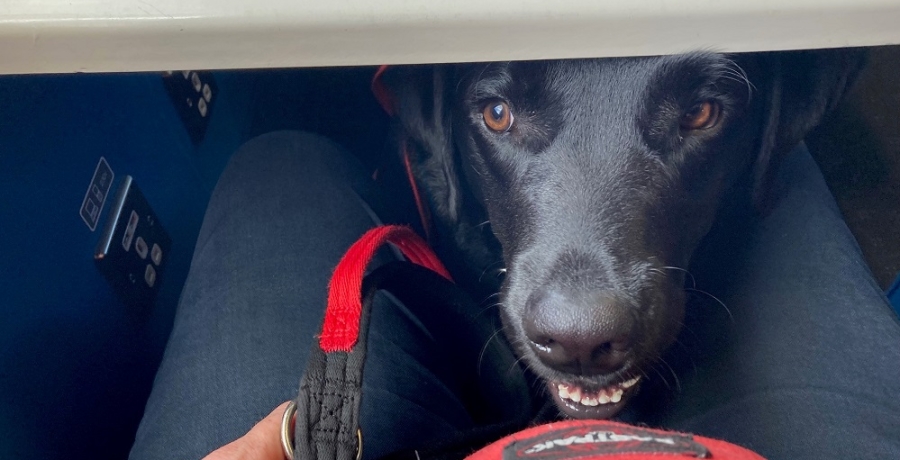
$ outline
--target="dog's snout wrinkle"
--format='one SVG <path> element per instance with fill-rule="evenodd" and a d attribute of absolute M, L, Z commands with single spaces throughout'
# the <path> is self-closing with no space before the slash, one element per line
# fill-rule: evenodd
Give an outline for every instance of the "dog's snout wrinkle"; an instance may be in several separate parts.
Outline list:
<path fill-rule="evenodd" d="M 613 372 L 622 367 L 631 346 L 634 322 L 627 306 L 606 292 L 576 293 L 569 294 L 559 289 L 541 288 L 532 293 L 528 300 L 523 321 L 524 331 L 533 350 L 542 363 L 558 371 L 581 375 L 595 375 Z"/>

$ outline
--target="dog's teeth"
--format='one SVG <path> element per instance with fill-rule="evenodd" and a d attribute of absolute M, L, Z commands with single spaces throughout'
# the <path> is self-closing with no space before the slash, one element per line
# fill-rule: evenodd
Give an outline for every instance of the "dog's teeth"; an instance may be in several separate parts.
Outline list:
<path fill-rule="evenodd" d="M 616 389 L 610 397 L 610 402 L 616 403 L 620 402 L 623 394 L 623 391 L 620 389 Z"/>
<path fill-rule="evenodd" d="M 568 398 L 569 399 L 575 402 L 580 402 L 582 399 L 581 389 L 577 387 L 574 387 L 569 389 L 569 393 Z"/>
<path fill-rule="evenodd" d="M 620 384 L 601 389 L 595 392 L 586 392 L 580 386 L 561 383 L 557 383 L 556 388 L 561 399 L 564 399 L 590 407 L 607 404 L 621 402 L 625 391 L 637 384 L 641 377 L 635 377 Z"/>
<path fill-rule="evenodd" d="M 599 396 L 598 399 L 600 404 L 608 404 L 610 401 L 610 397 L 607 391 L 604 389 L 599 392 Z"/>

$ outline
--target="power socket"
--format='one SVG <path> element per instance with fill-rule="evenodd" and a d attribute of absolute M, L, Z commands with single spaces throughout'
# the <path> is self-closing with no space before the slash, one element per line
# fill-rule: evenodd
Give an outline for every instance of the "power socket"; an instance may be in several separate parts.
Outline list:
<path fill-rule="evenodd" d="M 199 145 L 203 139 L 208 127 L 213 107 L 217 100 L 218 88 L 211 72 L 187 71 L 172 72 L 168 71 L 163 76 L 164 86 L 184 125 L 194 145 Z"/>
<path fill-rule="evenodd" d="M 110 217 L 95 251 L 94 258 L 96 264 L 123 302 L 133 307 L 142 309 L 151 307 L 160 289 L 160 284 L 167 262 L 172 243 L 171 239 L 131 176 L 125 176 L 110 210 Z"/>

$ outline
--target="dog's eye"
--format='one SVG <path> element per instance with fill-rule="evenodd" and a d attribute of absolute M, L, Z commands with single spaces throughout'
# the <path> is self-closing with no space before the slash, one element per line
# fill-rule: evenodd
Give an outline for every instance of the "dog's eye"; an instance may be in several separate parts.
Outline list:
<path fill-rule="evenodd" d="M 714 101 L 704 101 L 694 106 L 689 110 L 683 114 L 680 120 L 680 127 L 684 130 L 700 130 L 712 128 L 718 123 L 720 117 L 721 109 L 718 103 Z"/>
<path fill-rule="evenodd" d="M 485 125 L 491 130 L 497 133 L 503 133 L 509 130 L 513 123 L 513 117 L 509 105 L 503 101 L 493 101 L 484 106 L 482 113 Z"/>

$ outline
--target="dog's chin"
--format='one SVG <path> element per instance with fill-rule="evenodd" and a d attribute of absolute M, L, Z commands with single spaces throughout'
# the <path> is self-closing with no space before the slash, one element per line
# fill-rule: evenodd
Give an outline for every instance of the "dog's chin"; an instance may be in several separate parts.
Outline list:
<path fill-rule="evenodd" d="M 637 390 L 640 380 L 639 376 L 601 388 L 590 388 L 577 383 L 558 381 L 547 381 L 548 389 L 556 406 L 564 416 L 576 419 L 608 419 L 613 417 L 622 410 Z"/>

